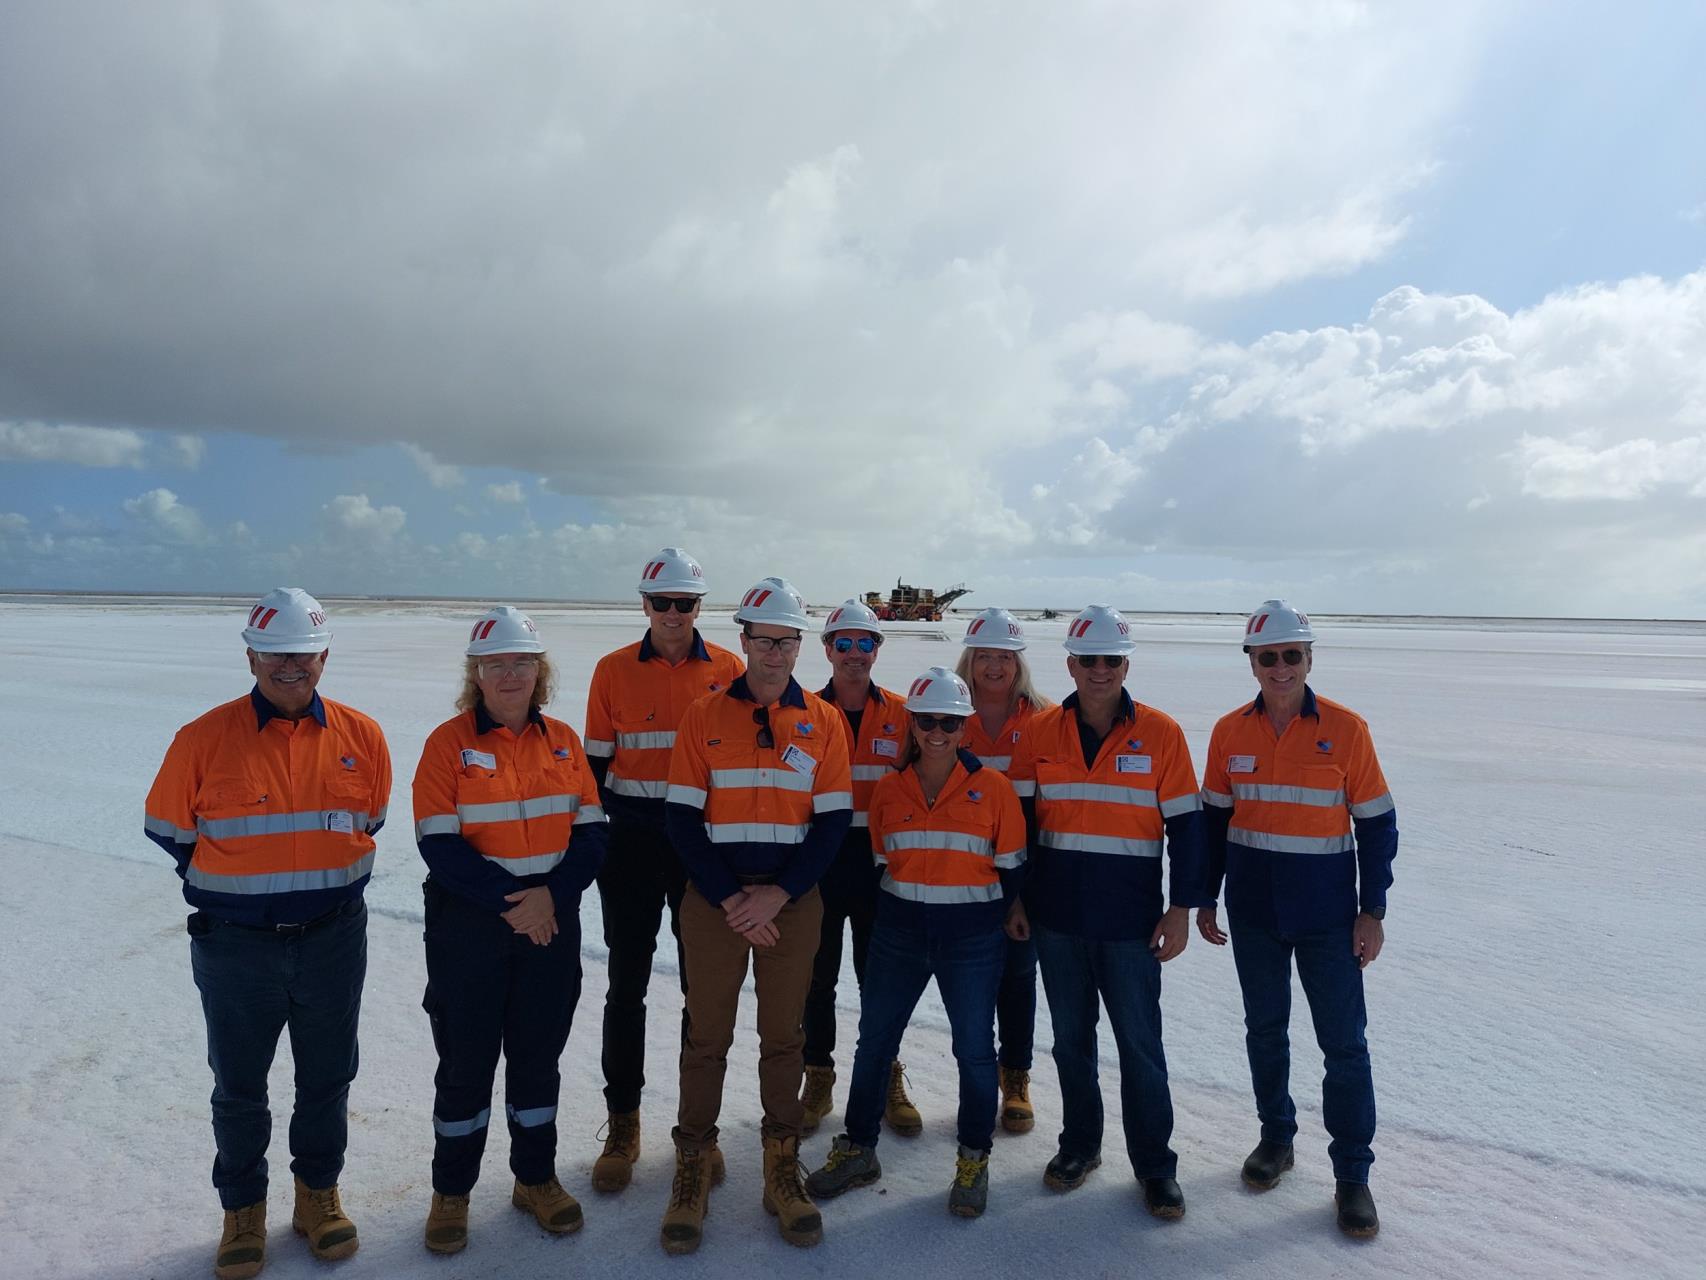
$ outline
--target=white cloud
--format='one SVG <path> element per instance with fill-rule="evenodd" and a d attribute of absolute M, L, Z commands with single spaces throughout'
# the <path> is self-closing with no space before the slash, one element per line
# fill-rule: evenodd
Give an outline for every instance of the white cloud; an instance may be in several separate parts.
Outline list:
<path fill-rule="evenodd" d="M 464 483 L 464 477 L 460 468 L 437 461 L 430 452 L 412 443 L 404 442 L 402 447 L 435 489 L 447 489 L 457 487 Z"/>
<path fill-rule="evenodd" d="M 1662 444 L 1646 438 L 1632 439 L 1598 450 L 1581 443 L 1525 435 L 1520 439 L 1516 457 L 1522 476 L 1522 492 L 1554 500 L 1608 499 L 1625 501 L 1644 498 L 1662 485 L 1686 486 L 1692 496 L 1701 496 L 1706 482 L 1706 435 Z"/>
<path fill-rule="evenodd" d="M 486 486 L 485 491 L 488 497 L 494 501 L 506 504 L 520 504 L 526 500 L 519 482 L 513 481 L 502 484 L 490 484 Z"/>
<path fill-rule="evenodd" d="M 171 454 L 177 466 L 190 470 L 198 469 L 205 458 L 206 450 L 206 440 L 199 436 L 181 433 L 171 436 Z"/>
<path fill-rule="evenodd" d="M 30 526 L 30 521 L 24 514 L 12 512 L 0 513 L 0 534 L 21 534 L 27 532 Z"/>
<path fill-rule="evenodd" d="M 175 493 L 165 488 L 157 488 L 122 502 L 123 510 L 158 536 L 170 542 L 197 544 L 206 540 L 207 532 L 200 515 L 192 508 L 182 504 Z"/>
<path fill-rule="evenodd" d="M 130 429 L 49 424 L 37 421 L 0 421 L 0 459 L 34 462 L 67 463 L 80 466 L 138 468 L 142 465 L 144 442 L 140 433 Z"/>
<path fill-rule="evenodd" d="M 375 507 L 366 494 L 336 496 L 323 509 L 330 524 L 336 529 L 345 533 L 359 535 L 377 542 L 387 542 L 401 532 L 406 521 L 406 513 L 399 507 L 392 505 Z"/>

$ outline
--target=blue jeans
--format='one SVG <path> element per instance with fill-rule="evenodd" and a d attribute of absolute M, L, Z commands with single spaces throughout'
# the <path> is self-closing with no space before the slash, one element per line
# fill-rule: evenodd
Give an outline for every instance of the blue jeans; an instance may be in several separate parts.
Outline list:
<path fill-rule="evenodd" d="M 1061 1151 L 1084 1158 L 1100 1153 L 1104 1115 L 1098 1072 L 1098 995 L 1105 1004 L 1115 1036 L 1120 1065 L 1120 1090 L 1127 1150 L 1136 1177 L 1176 1177 L 1177 1155 L 1168 1147 L 1174 1118 L 1163 1047 L 1160 1003 L 1160 966 L 1145 941 L 1098 941 L 1032 925 L 1054 1029 L 1054 1055 L 1062 1096 L 1063 1126 L 1059 1141 Z"/>
<path fill-rule="evenodd" d="M 890 1071 L 905 1029 L 930 977 L 934 977 L 951 1026 L 953 1052 L 959 1068 L 958 1139 L 961 1145 L 980 1152 L 991 1149 L 998 1094 L 998 1074 L 993 1030 L 996 995 L 1002 972 L 1006 936 L 998 929 L 961 936 L 944 936 L 885 924 L 880 913 L 869 943 L 857 1047 L 846 1113 L 847 1137 L 866 1148 L 877 1145 Z"/>
<path fill-rule="evenodd" d="M 211 1178 L 224 1208 L 237 1209 L 267 1198 L 271 1125 L 267 1084 L 279 1037 L 288 1026 L 295 1073 L 295 1103 L 289 1129 L 292 1173 L 313 1189 L 337 1184 L 347 1143 L 347 1096 L 358 1065 L 357 1027 L 366 967 L 366 907 L 358 898 L 338 908 L 331 918 L 298 934 L 228 925 L 199 910 L 188 918 L 192 969 L 203 1005 L 214 1088 L 211 1099 L 216 1152 Z"/>
<path fill-rule="evenodd" d="M 1323 1120 L 1331 1138 L 1329 1149 L 1336 1180 L 1368 1182 L 1376 1115 L 1370 1060 L 1365 1036 L 1366 1016 L 1361 968 L 1351 950 L 1351 927 L 1290 935 L 1232 924 L 1232 945 L 1245 1008 L 1246 1043 L 1262 1138 L 1275 1142 L 1291 1144 L 1297 1129 L 1294 1104 L 1289 1093 L 1289 1026 L 1291 1006 L 1291 964 L 1293 953 L 1324 1059 Z"/>
<path fill-rule="evenodd" d="M 1002 1068 L 1029 1071 L 1032 1066 L 1036 1007 L 1037 955 L 1034 939 L 1015 941 L 1010 939 L 1005 942 L 1003 971 L 997 998 L 997 1020 L 999 1040 L 999 1064 Z"/>

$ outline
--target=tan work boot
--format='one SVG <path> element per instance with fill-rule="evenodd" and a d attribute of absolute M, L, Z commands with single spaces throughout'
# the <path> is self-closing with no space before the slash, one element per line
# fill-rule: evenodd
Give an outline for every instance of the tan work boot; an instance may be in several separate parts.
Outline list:
<path fill-rule="evenodd" d="M 721 1185 L 725 1178 L 726 1170 L 724 1156 L 715 1140 L 708 1144 L 703 1149 L 706 1160 L 712 1186 Z"/>
<path fill-rule="evenodd" d="M 293 1217 L 293 1228 L 308 1239 L 311 1251 L 317 1258 L 327 1261 L 341 1260 L 355 1254 L 359 1244 L 356 1227 L 343 1211 L 337 1186 L 320 1189 L 307 1188 L 298 1177 L 295 1183 L 296 1196 Z"/>
<path fill-rule="evenodd" d="M 574 1233 L 585 1224 L 582 1210 L 575 1198 L 563 1188 L 556 1177 L 552 1176 L 544 1182 L 537 1184 L 524 1184 L 517 1180 L 512 1193 L 512 1204 L 519 1209 L 529 1212 L 545 1230 L 558 1234 Z"/>
<path fill-rule="evenodd" d="M 833 1086 L 837 1077 L 833 1067 L 808 1066 L 804 1067 L 804 1078 L 801 1101 L 805 1111 L 801 1128 L 804 1133 L 813 1133 L 823 1118 L 833 1110 Z"/>
<path fill-rule="evenodd" d="M 424 1238 L 427 1249 L 435 1253 L 450 1254 L 459 1252 L 466 1246 L 469 1203 L 469 1196 L 447 1196 L 434 1192 L 425 1226 Z"/>
<path fill-rule="evenodd" d="M 1003 1130 L 1014 1133 L 1025 1133 L 1034 1129 L 1035 1115 L 1028 1093 L 1029 1071 L 1003 1067 L 1000 1072 L 1000 1088 L 1002 1097 L 1000 1117 Z"/>
<path fill-rule="evenodd" d="M 669 1202 L 661 1224 L 660 1241 L 665 1252 L 674 1255 L 691 1253 L 697 1249 L 702 1238 L 702 1224 L 707 1213 L 711 1181 L 707 1151 L 689 1151 L 677 1148 L 676 1165 Z"/>
<path fill-rule="evenodd" d="M 891 1074 L 883 1118 L 892 1131 L 899 1136 L 916 1136 L 922 1132 L 922 1117 L 907 1095 L 904 1065 L 896 1059 L 891 1066 Z"/>
<path fill-rule="evenodd" d="M 763 1204 L 766 1211 L 777 1217 L 780 1233 L 785 1242 L 806 1248 L 819 1244 L 822 1239 L 821 1215 L 807 1195 L 802 1182 L 797 1137 L 764 1138 L 764 1181 Z"/>
<path fill-rule="evenodd" d="M 640 1154 L 640 1113 L 636 1110 L 622 1113 L 609 1112 L 604 1149 L 593 1166 L 591 1178 L 593 1187 L 600 1192 L 619 1192 L 631 1183 L 633 1168 Z"/>
<path fill-rule="evenodd" d="M 263 1200 L 239 1209 L 224 1211 L 222 1234 L 216 1254 L 214 1273 L 218 1280 L 245 1280 L 258 1274 L 265 1264 L 266 1224 L 266 1204 Z"/>

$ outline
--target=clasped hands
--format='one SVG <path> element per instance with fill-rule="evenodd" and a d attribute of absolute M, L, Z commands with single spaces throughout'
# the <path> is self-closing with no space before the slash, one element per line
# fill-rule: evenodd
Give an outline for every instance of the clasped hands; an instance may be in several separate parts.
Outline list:
<path fill-rule="evenodd" d="M 749 885 L 726 898 L 720 903 L 730 928 L 744 937 L 755 947 L 771 947 L 779 941 L 780 936 L 774 920 L 789 900 L 789 893 L 778 884 Z"/>

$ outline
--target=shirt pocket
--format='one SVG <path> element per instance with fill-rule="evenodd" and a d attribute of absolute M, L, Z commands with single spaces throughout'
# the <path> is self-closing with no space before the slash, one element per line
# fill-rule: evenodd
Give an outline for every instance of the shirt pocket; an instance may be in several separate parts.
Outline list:
<path fill-rule="evenodd" d="M 1321 764 L 1301 767 L 1295 771 L 1295 785 L 1306 790 L 1305 801 L 1312 807 L 1319 807 L 1324 809 L 1343 808 L 1345 804 L 1345 775 L 1342 767 L 1332 764 Z"/>
<path fill-rule="evenodd" d="M 195 811 L 202 815 L 236 815 L 251 812 L 258 812 L 269 797 L 265 786 L 248 778 L 227 776 L 209 779 L 203 784 L 196 798 Z"/>

